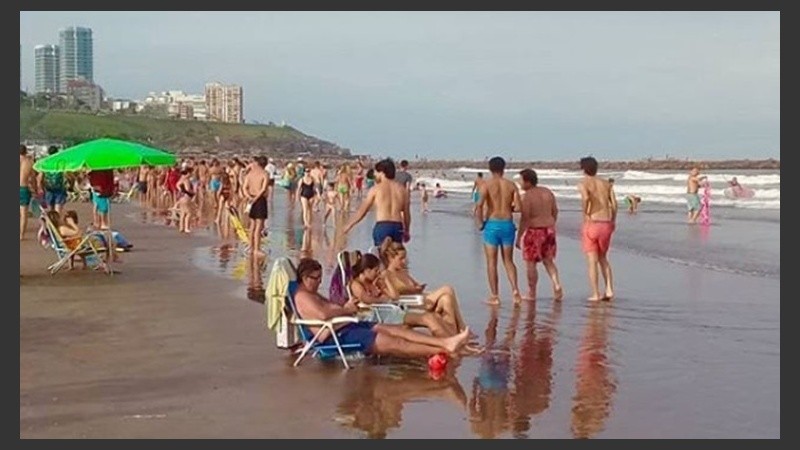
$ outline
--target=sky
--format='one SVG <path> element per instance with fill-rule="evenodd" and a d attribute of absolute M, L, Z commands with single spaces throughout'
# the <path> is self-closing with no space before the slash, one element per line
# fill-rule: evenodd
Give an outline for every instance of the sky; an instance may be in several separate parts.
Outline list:
<path fill-rule="evenodd" d="M 219 81 L 243 86 L 245 121 L 286 123 L 306 133 L 351 149 L 354 153 L 380 156 L 479 159 L 498 154 L 517 160 L 568 160 L 588 155 L 614 160 L 664 157 L 724 159 L 780 157 L 780 12 L 34 12 L 20 11 L 22 88 L 34 89 L 34 45 L 58 42 L 58 28 L 85 25 L 94 31 L 94 80 L 113 98 L 143 99 L 151 91 L 179 90 L 201 94 L 206 82 Z"/>

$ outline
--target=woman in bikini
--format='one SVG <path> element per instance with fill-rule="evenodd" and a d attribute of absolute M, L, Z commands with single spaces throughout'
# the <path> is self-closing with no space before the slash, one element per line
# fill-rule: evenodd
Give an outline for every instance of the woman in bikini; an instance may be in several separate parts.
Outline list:
<path fill-rule="evenodd" d="M 184 169 L 181 173 L 181 177 L 177 183 L 177 187 L 179 192 L 178 207 L 180 212 L 179 227 L 179 231 L 187 234 L 191 232 L 189 226 L 193 213 L 193 199 L 195 195 L 190 177 L 191 173 L 191 169 Z"/>
<path fill-rule="evenodd" d="M 311 175 L 310 171 L 306 171 L 300 180 L 297 191 L 296 199 L 300 201 L 302 208 L 303 229 L 307 229 L 311 228 L 312 218 L 312 211 L 313 201 L 316 196 L 315 180 Z"/>
<path fill-rule="evenodd" d="M 422 294 L 424 298 L 424 305 L 426 310 L 433 312 L 442 317 L 451 332 L 456 333 L 464 330 L 467 326 L 461 313 L 455 291 L 451 286 L 445 285 L 431 292 L 426 292 L 426 284 L 420 284 L 410 275 L 407 265 L 407 253 L 403 244 L 395 242 L 388 238 L 380 246 L 380 255 L 385 268 L 383 278 L 386 284 L 396 291 L 398 295 L 413 295 Z"/>
<path fill-rule="evenodd" d="M 369 253 L 361 255 L 353 269 L 353 278 L 350 284 L 350 291 L 353 299 L 363 304 L 386 303 L 392 303 L 400 296 L 392 287 L 382 282 L 380 275 L 380 260 L 375 255 Z M 447 337 L 455 335 L 438 315 L 426 311 L 414 312 L 409 312 L 399 309 L 393 309 L 391 314 L 383 314 L 383 323 L 398 325 L 404 325 L 410 328 L 417 327 L 423 327 L 428 328 L 433 336 L 440 337 Z"/>

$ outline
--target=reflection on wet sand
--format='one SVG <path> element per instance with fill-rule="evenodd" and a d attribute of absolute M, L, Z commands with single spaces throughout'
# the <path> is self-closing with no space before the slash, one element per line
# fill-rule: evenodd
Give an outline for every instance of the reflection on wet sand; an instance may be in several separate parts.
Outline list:
<path fill-rule="evenodd" d="M 427 372 L 417 367 L 406 367 L 394 365 L 368 367 L 348 373 L 348 380 L 344 398 L 337 408 L 336 420 L 344 426 L 362 430 L 367 438 L 386 438 L 388 430 L 400 428 L 403 408 L 406 403 L 420 399 L 429 400 L 434 399 L 449 400 L 461 410 L 466 409 L 467 395 L 454 374 L 456 367 L 449 368 L 444 378 L 437 380 L 432 379 Z"/>
<path fill-rule="evenodd" d="M 514 309 L 502 341 L 497 342 L 498 308 L 492 308 L 486 331 L 486 353 L 482 358 L 478 376 L 474 379 L 469 407 L 471 428 L 474 433 L 483 438 L 493 438 L 510 431 L 515 438 L 526 438 L 531 426 L 532 417 L 543 412 L 549 407 L 552 388 L 553 349 L 556 335 L 556 328 L 561 312 L 561 302 L 554 302 L 550 314 L 541 324 L 536 324 L 536 304 L 530 301 L 527 305 L 521 340 L 515 345 L 517 330 L 522 307 Z"/>
<path fill-rule="evenodd" d="M 609 350 L 609 343 L 608 334 L 612 309 L 612 305 L 598 304 L 589 305 L 589 313 L 586 326 L 581 341 L 576 369 L 577 379 L 571 417 L 571 427 L 574 438 L 589 438 L 602 431 L 612 409 L 612 398 L 617 386 L 608 356 Z"/>

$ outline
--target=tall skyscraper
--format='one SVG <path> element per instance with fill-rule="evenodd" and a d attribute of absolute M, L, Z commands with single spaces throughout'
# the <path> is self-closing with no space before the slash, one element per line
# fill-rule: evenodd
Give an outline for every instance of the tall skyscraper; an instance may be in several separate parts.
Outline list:
<path fill-rule="evenodd" d="M 44 45 L 38 45 L 34 48 L 35 58 L 35 93 L 59 93 L 59 74 L 60 70 L 59 65 L 59 47 L 55 45 L 48 44 Z"/>
<path fill-rule="evenodd" d="M 72 80 L 83 79 L 93 83 L 93 45 L 92 30 L 84 27 L 68 27 L 59 30 L 60 44 L 60 77 L 59 86 L 60 92 L 66 92 L 68 82 Z"/>
<path fill-rule="evenodd" d="M 241 86 L 235 85 L 226 85 L 216 82 L 206 84 L 205 88 L 206 110 L 207 119 L 213 121 L 235 123 L 240 123 L 244 122 L 243 115 L 243 90 Z"/>

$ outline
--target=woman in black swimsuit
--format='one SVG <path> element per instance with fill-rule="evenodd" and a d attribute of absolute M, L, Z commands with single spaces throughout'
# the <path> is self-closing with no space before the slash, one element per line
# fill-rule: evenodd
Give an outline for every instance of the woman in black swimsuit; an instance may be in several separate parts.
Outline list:
<path fill-rule="evenodd" d="M 311 227 L 312 215 L 312 209 L 313 199 L 317 196 L 314 184 L 314 180 L 309 171 L 306 171 L 300 181 L 297 190 L 297 197 L 300 201 L 302 206 L 302 213 L 304 228 L 307 229 Z"/>
<path fill-rule="evenodd" d="M 195 195 L 190 178 L 191 170 L 189 169 L 185 169 L 181 172 L 181 176 L 177 184 L 177 187 L 181 195 L 178 200 L 177 204 L 180 214 L 179 227 L 179 231 L 183 233 L 190 233 L 189 225 L 193 214 L 193 199 Z"/>

